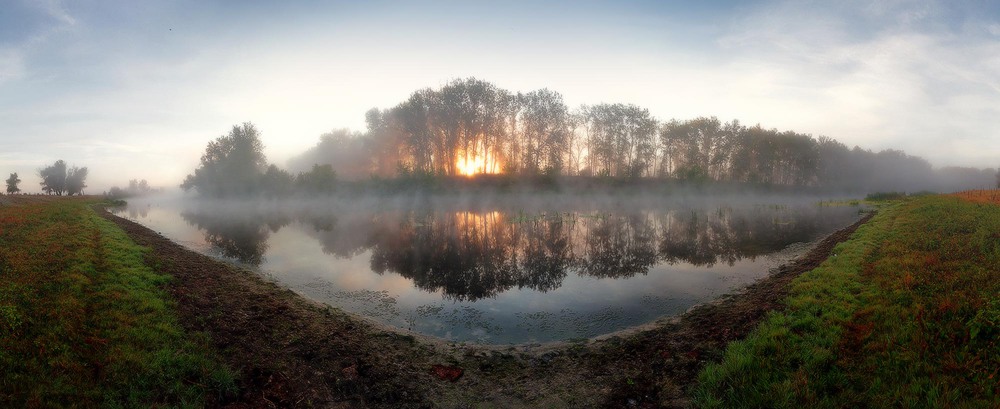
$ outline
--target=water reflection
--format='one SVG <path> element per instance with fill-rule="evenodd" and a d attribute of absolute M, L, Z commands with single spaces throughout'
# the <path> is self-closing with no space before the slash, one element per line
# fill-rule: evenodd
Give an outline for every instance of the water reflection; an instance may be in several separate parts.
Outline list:
<path fill-rule="evenodd" d="M 531 212 L 503 210 L 451 211 L 423 209 L 335 212 L 301 212 L 293 215 L 278 211 L 225 212 L 218 209 L 189 209 L 181 213 L 184 220 L 202 230 L 206 241 L 224 256 L 255 266 L 262 264 L 270 236 L 295 220 L 319 243 L 324 253 L 347 260 L 370 251 L 370 270 L 378 274 L 395 273 L 411 280 L 416 287 L 455 301 L 473 301 L 489 298 L 515 288 L 546 292 L 558 289 L 569 274 L 602 279 L 626 278 L 647 274 L 655 265 L 684 263 L 710 267 L 719 263 L 731 266 L 736 262 L 773 253 L 795 242 L 808 241 L 844 225 L 857 214 L 855 209 L 832 209 L 813 206 L 754 206 L 739 208 L 723 206 L 708 210 L 695 208 L 655 210 L 568 212 Z"/>
<path fill-rule="evenodd" d="M 272 232 L 276 232 L 290 223 L 291 219 L 278 213 L 264 214 L 249 214 L 183 211 L 180 216 L 189 224 L 197 227 L 204 232 L 205 241 L 223 256 L 253 266 L 259 266 L 264 260 L 264 255 L 268 248 L 268 240 Z"/>

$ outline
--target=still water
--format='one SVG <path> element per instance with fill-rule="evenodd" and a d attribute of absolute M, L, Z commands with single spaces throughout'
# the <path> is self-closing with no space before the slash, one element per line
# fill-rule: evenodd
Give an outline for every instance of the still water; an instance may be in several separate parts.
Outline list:
<path fill-rule="evenodd" d="M 586 338 L 617 331 L 678 313 L 760 279 L 771 269 L 804 252 L 812 242 L 859 219 L 858 208 L 819 206 L 816 200 L 758 197 L 736 201 L 711 200 L 662 202 L 621 198 L 600 204 L 552 201 L 475 204 L 447 200 L 403 202 L 376 198 L 301 203 L 204 201 L 161 198 L 135 199 L 115 213 L 138 222 L 191 249 L 248 267 L 307 297 L 364 316 L 390 326 L 455 341 L 497 344 L 539 342 Z"/>

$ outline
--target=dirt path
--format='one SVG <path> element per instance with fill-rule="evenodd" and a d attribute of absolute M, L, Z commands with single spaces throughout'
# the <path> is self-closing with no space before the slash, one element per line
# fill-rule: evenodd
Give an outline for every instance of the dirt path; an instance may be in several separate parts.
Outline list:
<path fill-rule="evenodd" d="M 136 242 L 152 249 L 147 261 L 175 278 L 168 289 L 176 301 L 182 323 L 189 330 L 207 333 L 229 365 L 238 371 L 241 394 L 230 402 L 219 402 L 220 406 L 241 407 L 685 407 L 688 402 L 684 394 L 705 362 L 718 360 L 726 344 L 747 334 L 766 312 L 779 307 L 791 279 L 815 267 L 825 259 L 836 244 L 847 239 L 870 215 L 825 239 L 804 256 L 743 291 L 692 310 L 653 329 L 596 341 L 528 348 L 503 348 L 447 345 L 382 330 L 335 308 L 319 305 L 245 271 L 187 249 L 134 222 L 100 211 L 102 215 L 124 229 Z"/>

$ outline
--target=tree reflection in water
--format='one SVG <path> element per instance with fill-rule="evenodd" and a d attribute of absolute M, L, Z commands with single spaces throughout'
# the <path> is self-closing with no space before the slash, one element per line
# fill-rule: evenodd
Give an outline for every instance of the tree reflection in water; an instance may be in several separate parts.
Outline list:
<path fill-rule="evenodd" d="M 259 266 L 264 260 L 264 255 L 268 247 L 267 241 L 271 232 L 276 232 L 289 223 L 290 219 L 277 213 L 253 214 L 217 212 L 198 212 L 187 211 L 180 213 L 185 221 L 204 231 L 205 241 L 218 251 L 224 256 L 252 266 Z"/>
<path fill-rule="evenodd" d="M 655 265 L 684 263 L 709 267 L 719 263 L 729 264 L 777 252 L 792 243 L 809 241 L 847 224 L 856 217 L 856 209 L 835 209 L 815 207 L 758 206 L 739 209 L 724 206 L 711 211 L 693 209 L 657 211 L 540 213 L 528 215 L 520 212 L 494 210 L 478 211 L 404 210 L 310 214 L 294 217 L 319 242 L 324 252 L 340 258 L 352 258 L 370 250 L 370 269 L 376 273 L 394 272 L 413 281 L 414 285 L 427 291 L 439 291 L 449 300 L 468 301 L 489 298 L 516 287 L 544 292 L 557 289 L 569 273 L 598 278 L 626 278 L 648 273 Z M 234 214 L 188 212 L 182 214 L 185 220 L 205 231 L 205 239 L 224 255 L 255 266 L 262 262 L 270 233 L 288 224 L 293 218 L 274 213 Z"/>

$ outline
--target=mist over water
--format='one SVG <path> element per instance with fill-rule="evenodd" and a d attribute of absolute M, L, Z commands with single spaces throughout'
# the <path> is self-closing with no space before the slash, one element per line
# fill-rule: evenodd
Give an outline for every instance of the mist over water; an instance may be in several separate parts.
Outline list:
<path fill-rule="evenodd" d="M 582 200 L 562 194 L 489 198 L 461 196 L 367 196 L 308 200 L 296 202 L 201 200 L 156 197 L 134 200 L 116 213 L 139 222 L 192 249 L 253 269 L 305 296 L 395 327 L 450 340 L 500 344 L 551 341 L 591 337 L 647 323 L 663 316 L 676 314 L 754 281 L 808 248 L 808 244 L 858 219 L 857 206 L 819 206 L 818 199 L 771 196 L 685 196 L 680 198 L 598 195 Z"/>

